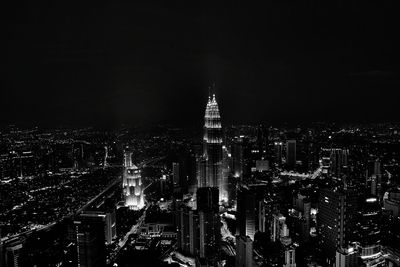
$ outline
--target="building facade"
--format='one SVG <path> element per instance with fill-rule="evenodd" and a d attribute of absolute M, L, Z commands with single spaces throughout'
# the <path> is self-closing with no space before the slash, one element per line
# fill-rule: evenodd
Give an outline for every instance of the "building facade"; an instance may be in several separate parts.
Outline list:
<path fill-rule="evenodd" d="M 123 193 L 125 202 L 125 206 L 133 210 L 138 210 L 144 207 L 144 198 L 142 186 L 141 173 L 139 168 L 132 163 L 132 152 L 124 152 L 124 161 L 123 184 Z"/>
<path fill-rule="evenodd" d="M 201 185 L 211 187 L 218 187 L 219 191 L 219 197 L 220 201 L 228 201 L 228 188 L 227 177 L 224 177 L 223 172 L 223 152 L 222 148 L 223 138 L 220 113 L 219 110 L 215 95 L 213 97 L 209 97 L 205 113 L 205 118 L 203 142 L 203 153 L 205 172 L 205 176 Z"/>

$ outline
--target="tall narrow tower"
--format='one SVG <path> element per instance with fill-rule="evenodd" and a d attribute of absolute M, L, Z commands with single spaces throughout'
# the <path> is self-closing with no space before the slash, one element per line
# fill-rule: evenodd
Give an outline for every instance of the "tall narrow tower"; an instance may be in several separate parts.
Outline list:
<path fill-rule="evenodd" d="M 209 97 L 205 113 L 204 135 L 203 140 L 203 155 L 205 162 L 205 186 L 212 187 L 218 187 L 219 191 L 219 196 L 220 200 L 227 200 L 227 183 L 223 177 L 222 172 L 222 134 L 221 119 L 217 102 L 215 94 L 211 97 L 213 98 Z"/>
<path fill-rule="evenodd" d="M 123 192 L 125 199 L 125 206 L 129 207 L 129 208 L 134 210 L 138 210 L 144 207 L 144 198 L 142 188 L 141 174 L 139 168 L 132 163 L 132 152 L 124 152 L 124 162 L 123 185 Z"/>

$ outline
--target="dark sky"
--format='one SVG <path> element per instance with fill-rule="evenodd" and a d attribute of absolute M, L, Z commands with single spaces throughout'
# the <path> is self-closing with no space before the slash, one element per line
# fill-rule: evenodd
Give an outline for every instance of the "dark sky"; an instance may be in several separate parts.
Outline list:
<path fill-rule="evenodd" d="M 276 3 L 260 6 L 243 6 L 239 4 L 204 6 L 177 6 L 132 4 L 122 4 L 118 1 L 106 4 L 99 3 L 73 5 L 68 0 L 48 5 L 33 2 L 26 4 L 16 1 L 15 6 L 1 7 L 2 24 L 0 124 L 16 123 L 55 126 L 63 124 L 76 125 L 100 125 L 115 126 L 121 123 L 138 124 L 169 123 L 184 124 L 201 123 L 207 98 L 208 86 L 215 81 L 217 87 L 216 91 L 224 123 L 252 123 L 307 122 L 320 120 L 337 121 L 399 121 L 399 99 L 396 94 L 400 85 L 399 21 L 398 10 L 390 1 L 374 1 L 373 5 L 357 1 L 309 1 L 264 1 Z"/>

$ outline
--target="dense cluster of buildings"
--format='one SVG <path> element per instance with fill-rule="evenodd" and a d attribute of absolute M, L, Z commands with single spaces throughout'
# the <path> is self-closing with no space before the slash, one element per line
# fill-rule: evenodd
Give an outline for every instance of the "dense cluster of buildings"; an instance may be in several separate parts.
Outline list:
<path fill-rule="evenodd" d="M 220 112 L 216 96 L 211 94 L 206 105 L 203 131 L 173 127 L 131 130 L 124 128 L 113 134 L 100 134 L 91 130 L 45 133 L 9 130 L 2 133 L 0 150 L 1 218 L 0 266 L 86 266 L 139 265 L 166 266 L 178 264 L 182 266 L 332 266 L 341 267 L 364 266 L 400 266 L 400 127 L 393 124 L 339 126 L 332 124 L 316 124 L 300 127 L 273 127 L 241 125 L 222 127 Z"/>
<path fill-rule="evenodd" d="M 180 251 L 195 258 L 199 265 L 216 265 L 215 258 L 229 266 L 361 266 L 395 266 L 399 264 L 399 245 L 392 245 L 400 240 L 395 228 L 399 225 L 398 209 L 399 163 L 395 156 L 399 155 L 398 146 L 399 140 L 393 140 L 398 134 L 396 127 L 368 129 L 362 128 L 336 129 L 322 128 L 300 129 L 277 129 L 260 126 L 250 127 L 221 127 L 218 107 L 214 96 L 209 98 L 206 108 L 203 144 L 203 149 L 197 152 L 197 190 L 185 191 L 197 197 L 191 200 L 196 204 L 182 203 L 178 195 L 174 200 L 178 205 L 177 211 L 178 243 Z M 200 254 L 199 241 L 202 236 L 199 205 L 206 201 L 202 197 L 207 186 L 219 191 L 219 199 L 208 195 L 215 203 L 215 214 L 218 214 L 216 203 L 220 203 L 219 214 L 229 214 L 216 221 L 229 220 L 232 226 L 228 230 L 236 236 L 235 240 L 226 241 L 222 235 L 219 247 L 215 242 L 216 238 L 211 238 L 206 246 L 214 246 L 213 253 L 208 255 Z M 215 218 L 210 215 L 208 225 L 216 225 Z M 393 150 L 387 148 L 387 139 L 392 140 Z M 233 253 L 229 247 L 236 247 Z"/>

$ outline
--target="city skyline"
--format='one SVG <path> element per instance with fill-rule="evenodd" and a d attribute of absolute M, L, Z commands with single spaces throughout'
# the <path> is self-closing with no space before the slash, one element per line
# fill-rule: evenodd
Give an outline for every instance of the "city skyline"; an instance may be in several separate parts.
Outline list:
<path fill-rule="evenodd" d="M 343 267 L 400 267 L 400 127 L 397 92 L 400 86 L 400 42 L 396 39 L 398 9 L 386 2 L 356 4 L 351 1 L 337 0 L 329 3 L 314 0 L 292 1 L 284 0 L 257 6 L 234 3 L 196 6 L 187 3 L 171 7 L 167 3 L 157 4 L 132 2 L 82 3 L 78 6 L 68 3 L 8 3 L 0 17 L 4 27 L 0 65 L 2 74 L 0 100 L 0 267 Z"/>

